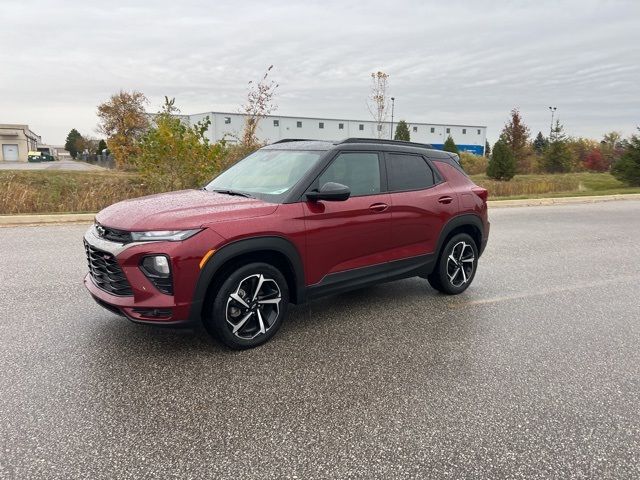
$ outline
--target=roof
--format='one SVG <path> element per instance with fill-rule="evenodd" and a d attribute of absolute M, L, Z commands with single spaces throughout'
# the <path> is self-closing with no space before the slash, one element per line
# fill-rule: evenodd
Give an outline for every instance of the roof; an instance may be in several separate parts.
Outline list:
<path fill-rule="evenodd" d="M 347 138 L 339 141 L 333 141 L 302 139 L 283 139 L 266 146 L 262 148 L 273 150 L 305 150 L 326 151 L 340 146 L 345 148 L 354 150 L 364 147 L 377 150 L 390 150 L 410 152 L 421 152 L 428 151 L 431 158 L 453 159 L 457 161 L 458 156 L 454 154 L 442 150 L 434 149 L 430 145 L 419 143 L 386 139 L 354 138 Z"/>
<path fill-rule="evenodd" d="M 363 120 L 359 119 L 332 118 L 322 117 L 295 116 L 270 114 L 264 116 L 264 118 L 277 119 L 294 119 L 307 120 L 330 121 L 343 122 L 366 123 L 379 123 L 372 119 Z M 487 128 L 487 125 L 467 124 L 457 124 L 437 122 L 425 122 L 409 121 L 405 120 L 408 125 L 417 126 L 415 125 L 424 126 L 455 127 L 470 128 Z M 241 112 L 231 112 L 209 111 L 207 112 L 200 112 L 186 115 L 182 114 L 180 116 L 192 117 L 192 116 L 213 114 L 231 116 L 247 116 Z M 381 123 L 390 124 L 391 120 L 386 120 Z M 400 120 L 395 120 L 393 123 L 397 125 Z"/>

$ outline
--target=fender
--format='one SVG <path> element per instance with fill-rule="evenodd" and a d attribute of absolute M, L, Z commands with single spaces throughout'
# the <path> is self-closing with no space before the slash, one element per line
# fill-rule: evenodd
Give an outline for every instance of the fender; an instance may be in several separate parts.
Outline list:
<path fill-rule="evenodd" d="M 288 240 L 282 237 L 274 236 L 265 236 L 238 240 L 225 245 L 215 252 L 201 271 L 196 284 L 190 310 L 189 318 L 190 322 L 200 322 L 202 309 L 206 297 L 207 291 L 215 275 L 226 262 L 241 255 L 259 251 L 270 250 L 283 254 L 286 258 L 293 273 L 296 291 L 291 293 L 291 303 L 298 303 L 304 301 L 304 270 L 300 255 L 296 247 Z"/>
<path fill-rule="evenodd" d="M 478 246 L 479 255 L 481 255 L 483 249 L 484 227 L 482 220 L 477 214 L 463 214 L 452 218 L 443 226 L 437 245 L 436 254 L 437 254 L 436 258 L 440 258 L 441 251 L 444 246 L 444 242 L 448 235 L 455 229 L 462 226 L 466 226 L 470 225 L 475 227 L 479 230 L 481 241 Z"/>

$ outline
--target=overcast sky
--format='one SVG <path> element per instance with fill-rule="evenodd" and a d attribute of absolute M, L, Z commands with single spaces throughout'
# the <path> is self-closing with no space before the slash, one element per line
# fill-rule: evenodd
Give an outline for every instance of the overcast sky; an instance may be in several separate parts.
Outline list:
<path fill-rule="evenodd" d="M 629 136 L 640 122 L 640 1 L 518 1 L 450 0 L 434 2 L 418 1 L 228 1 L 54 1 L 2 0 L 0 38 L 0 123 L 26 123 L 48 143 L 61 144 L 74 126 L 84 134 L 96 136 L 96 106 L 120 89 L 139 89 L 151 100 L 150 111 L 158 111 L 164 95 L 174 97 L 182 112 L 237 111 L 244 98 L 247 82 L 260 76 L 267 66 L 274 63 L 273 77 L 279 84 L 277 114 L 362 119 L 370 118 L 366 104 L 371 72 L 381 69 L 390 75 L 389 94 L 396 97 L 396 119 L 419 122 L 488 125 L 488 138 L 494 142 L 512 107 L 519 107 L 533 134 L 549 131 L 549 105 L 555 106 L 568 134 L 598 138 L 606 131 L 618 130 Z"/>

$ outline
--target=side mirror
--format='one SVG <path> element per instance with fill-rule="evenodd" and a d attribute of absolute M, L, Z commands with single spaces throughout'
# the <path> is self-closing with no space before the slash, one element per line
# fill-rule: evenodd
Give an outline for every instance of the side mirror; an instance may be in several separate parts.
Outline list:
<path fill-rule="evenodd" d="M 350 195 L 350 187 L 337 183 L 331 182 L 327 182 L 318 190 L 311 191 L 306 193 L 306 198 L 311 201 L 317 201 L 321 200 L 332 201 L 343 201 L 348 199 Z"/>

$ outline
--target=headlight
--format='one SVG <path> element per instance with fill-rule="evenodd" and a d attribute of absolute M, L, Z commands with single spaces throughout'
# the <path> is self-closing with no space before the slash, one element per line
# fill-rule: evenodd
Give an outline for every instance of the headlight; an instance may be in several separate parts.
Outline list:
<path fill-rule="evenodd" d="M 194 229 L 192 230 L 157 231 L 131 232 L 131 237 L 133 241 L 181 241 L 187 239 L 201 231 L 201 229 Z"/>

